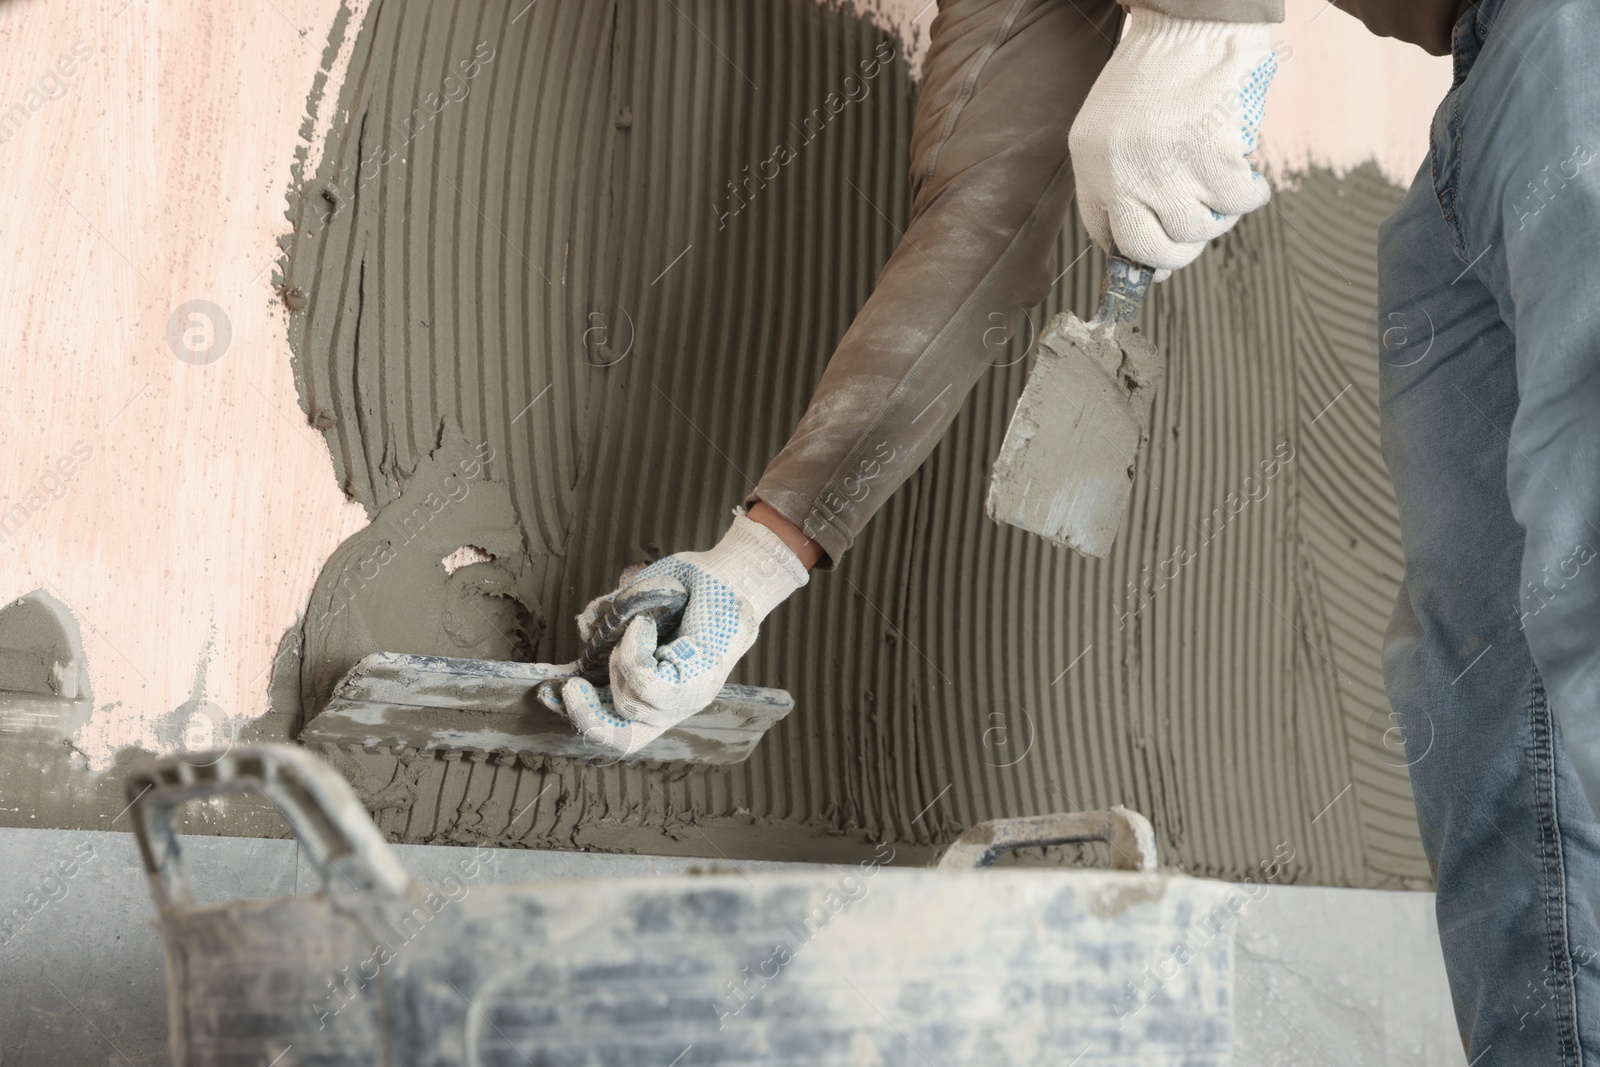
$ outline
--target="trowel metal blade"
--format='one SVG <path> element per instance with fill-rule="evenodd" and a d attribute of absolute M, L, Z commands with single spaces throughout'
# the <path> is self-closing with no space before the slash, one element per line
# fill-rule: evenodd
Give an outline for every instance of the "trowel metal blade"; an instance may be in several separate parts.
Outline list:
<path fill-rule="evenodd" d="M 570 676 L 570 666 L 422 656 L 383 652 L 368 655 L 341 680 L 324 710 L 308 722 L 298 738 L 304 743 L 469 754 L 517 756 L 532 761 L 547 755 L 611 763 L 618 758 L 583 738 L 565 718 L 541 705 L 533 693 L 541 682 Z M 793 710 L 793 696 L 781 689 L 726 685 L 712 704 L 622 760 L 629 762 L 678 762 L 702 765 L 730 765 L 745 761 L 766 731 Z"/>
<path fill-rule="evenodd" d="M 1087 324 L 1069 312 L 1054 317 L 1038 341 L 1035 364 L 1019 400 L 992 473 L 987 502 L 989 516 L 1094 557 L 1104 557 L 1113 545 L 1129 498 L 1139 446 L 1147 439 L 1154 393 L 1164 375 L 1165 361 L 1159 350 L 1132 325 Z"/>

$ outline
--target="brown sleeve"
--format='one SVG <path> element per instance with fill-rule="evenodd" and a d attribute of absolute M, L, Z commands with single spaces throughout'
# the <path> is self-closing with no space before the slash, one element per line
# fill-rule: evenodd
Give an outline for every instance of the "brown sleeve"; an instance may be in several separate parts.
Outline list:
<path fill-rule="evenodd" d="M 911 144 L 912 215 L 872 294 L 837 347 L 807 411 L 787 445 L 767 468 L 748 502 L 765 501 L 822 547 L 829 567 L 847 551 L 870 518 L 927 457 L 952 422 L 973 385 L 1006 351 L 1005 340 L 1025 328 L 1026 311 L 1045 298 L 1062 267 L 1051 262 L 1072 191 L 1068 135 L 1075 115 L 1111 54 L 1123 11 L 1109 0 L 943 0 L 933 25 Z"/>

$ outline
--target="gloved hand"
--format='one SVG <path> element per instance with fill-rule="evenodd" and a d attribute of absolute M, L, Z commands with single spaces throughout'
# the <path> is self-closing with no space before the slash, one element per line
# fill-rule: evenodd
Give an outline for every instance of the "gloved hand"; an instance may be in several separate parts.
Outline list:
<path fill-rule="evenodd" d="M 1144 9 L 1133 9 L 1127 31 L 1080 109 L 1069 135 L 1080 212 L 1090 237 L 1100 246 L 1157 269 L 1156 282 L 1198 257 L 1208 242 L 1229 230 L 1241 216 L 1269 202 L 1270 188 L 1245 157 L 1255 151 L 1265 94 L 1278 66 L 1268 24 L 1187 20 Z"/>
<path fill-rule="evenodd" d="M 667 556 L 624 579 L 623 589 L 671 583 L 687 589 L 689 598 L 675 638 L 659 648 L 655 621 L 642 615 L 631 621 L 611 657 L 609 694 L 578 677 L 560 685 L 559 705 L 545 696 L 546 705 L 564 713 L 595 746 L 620 754 L 635 752 L 671 727 L 710 705 L 740 657 L 755 643 L 761 621 L 782 601 L 807 583 L 810 572 L 775 533 L 738 512 L 729 531 L 713 550 Z M 615 594 L 593 600 L 577 617 L 579 631 L 587 640 L 602 604 Z"/>

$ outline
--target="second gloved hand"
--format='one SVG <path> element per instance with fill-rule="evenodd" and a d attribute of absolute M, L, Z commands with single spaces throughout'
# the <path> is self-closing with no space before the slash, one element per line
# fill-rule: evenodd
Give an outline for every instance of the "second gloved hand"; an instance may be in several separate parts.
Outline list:
<path fill-rule="evenodd" d="M 603 692 L 581 678 L 562 683 L 559 708 L 589 740 L 601 749 L 621 754 L 633 753 L 676 724 L 710 705 L 739 660 L 757 639 L 760 623 L 777 605 L 808 582 L 808 570 L 775 533 L 740 513 L 723 539 L 711 551 L 674 554 L 649 565 L 624 582 L 624 588 L 676 583 L 690 594 L 675 638 L 660 647 L 654 621 L 642 616 L 630 622 L 610 661 L 610 691 Z M 587 639 L 598 612 L 610 596 L 596 599 L 577 616 L 580 633 Z"/>
<path fill-rule="evenodd" d="M 1131 11 L 1129 28 L 1091 90 L 1070 131 L 1069 140 L 1081 217 L 1094 242 L 1158 270 L 1156 281 L 1197 258 L 1207 244 L 1271 198 L 1269 186 L 1245 157 L 1255 151 L 1265 94 L 1278 66 L 1268 24 L 1189 20 L 1139 8 Z"/>

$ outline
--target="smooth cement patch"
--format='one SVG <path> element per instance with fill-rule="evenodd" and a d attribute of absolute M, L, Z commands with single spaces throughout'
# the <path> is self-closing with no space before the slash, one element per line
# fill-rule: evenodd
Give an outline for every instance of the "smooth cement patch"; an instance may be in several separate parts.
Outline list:
<path fill-rule="evenodd" d="M 304 414 L 327 436 L 344 489 L 374 518 L 324 568 L 291 663 L 308 714 L 353 661 L 373 650 L 560 660 L 576 651 L 571 616 L 629 563 L 711 543 L 801 414 L 828 357 L 903 229 L 913 88 L 895 41 L 853 15 L 804 0 L 400 4 L 374 0 L 359 28 L 346 79 L 313 107 L 337 109 L 315 173 L 297 175 L 285 243 L 284 290 Z M 878 516 L 851 555 L 776 613 L 735 680 L 790 689 L 798 705 L 743 768 L 713 771 L 534 766 L 333 753 L 393 838 L 799 859 L 857 859 L 885 839 L 912 860 L 983 818 L 1126 804 L 1152 819 L 1166 864 L 1236 879 L 1290 846 L 1289 879 L 1339 885 L 1423 885 L 1427 874 L 1379 671 L 1379 642 L 1401 567 L 1393 504 L 1376 445 L 1375 230 L 1401 193 L 1368 167 L 1341 179 L 1312 173 L 1155 293 L 1142 321 L 1170 362 L 1122 539 L 1106 561 L 1086 561 L 984 517 L 985 483 L 1027 368 L 1025 336 L 979 385 L 944 443 Z M 1075 223 L 1060 239 L 1061 282 L 1033 324 L 1065 308 L 1092 311 L 1101 261 Z"/>

